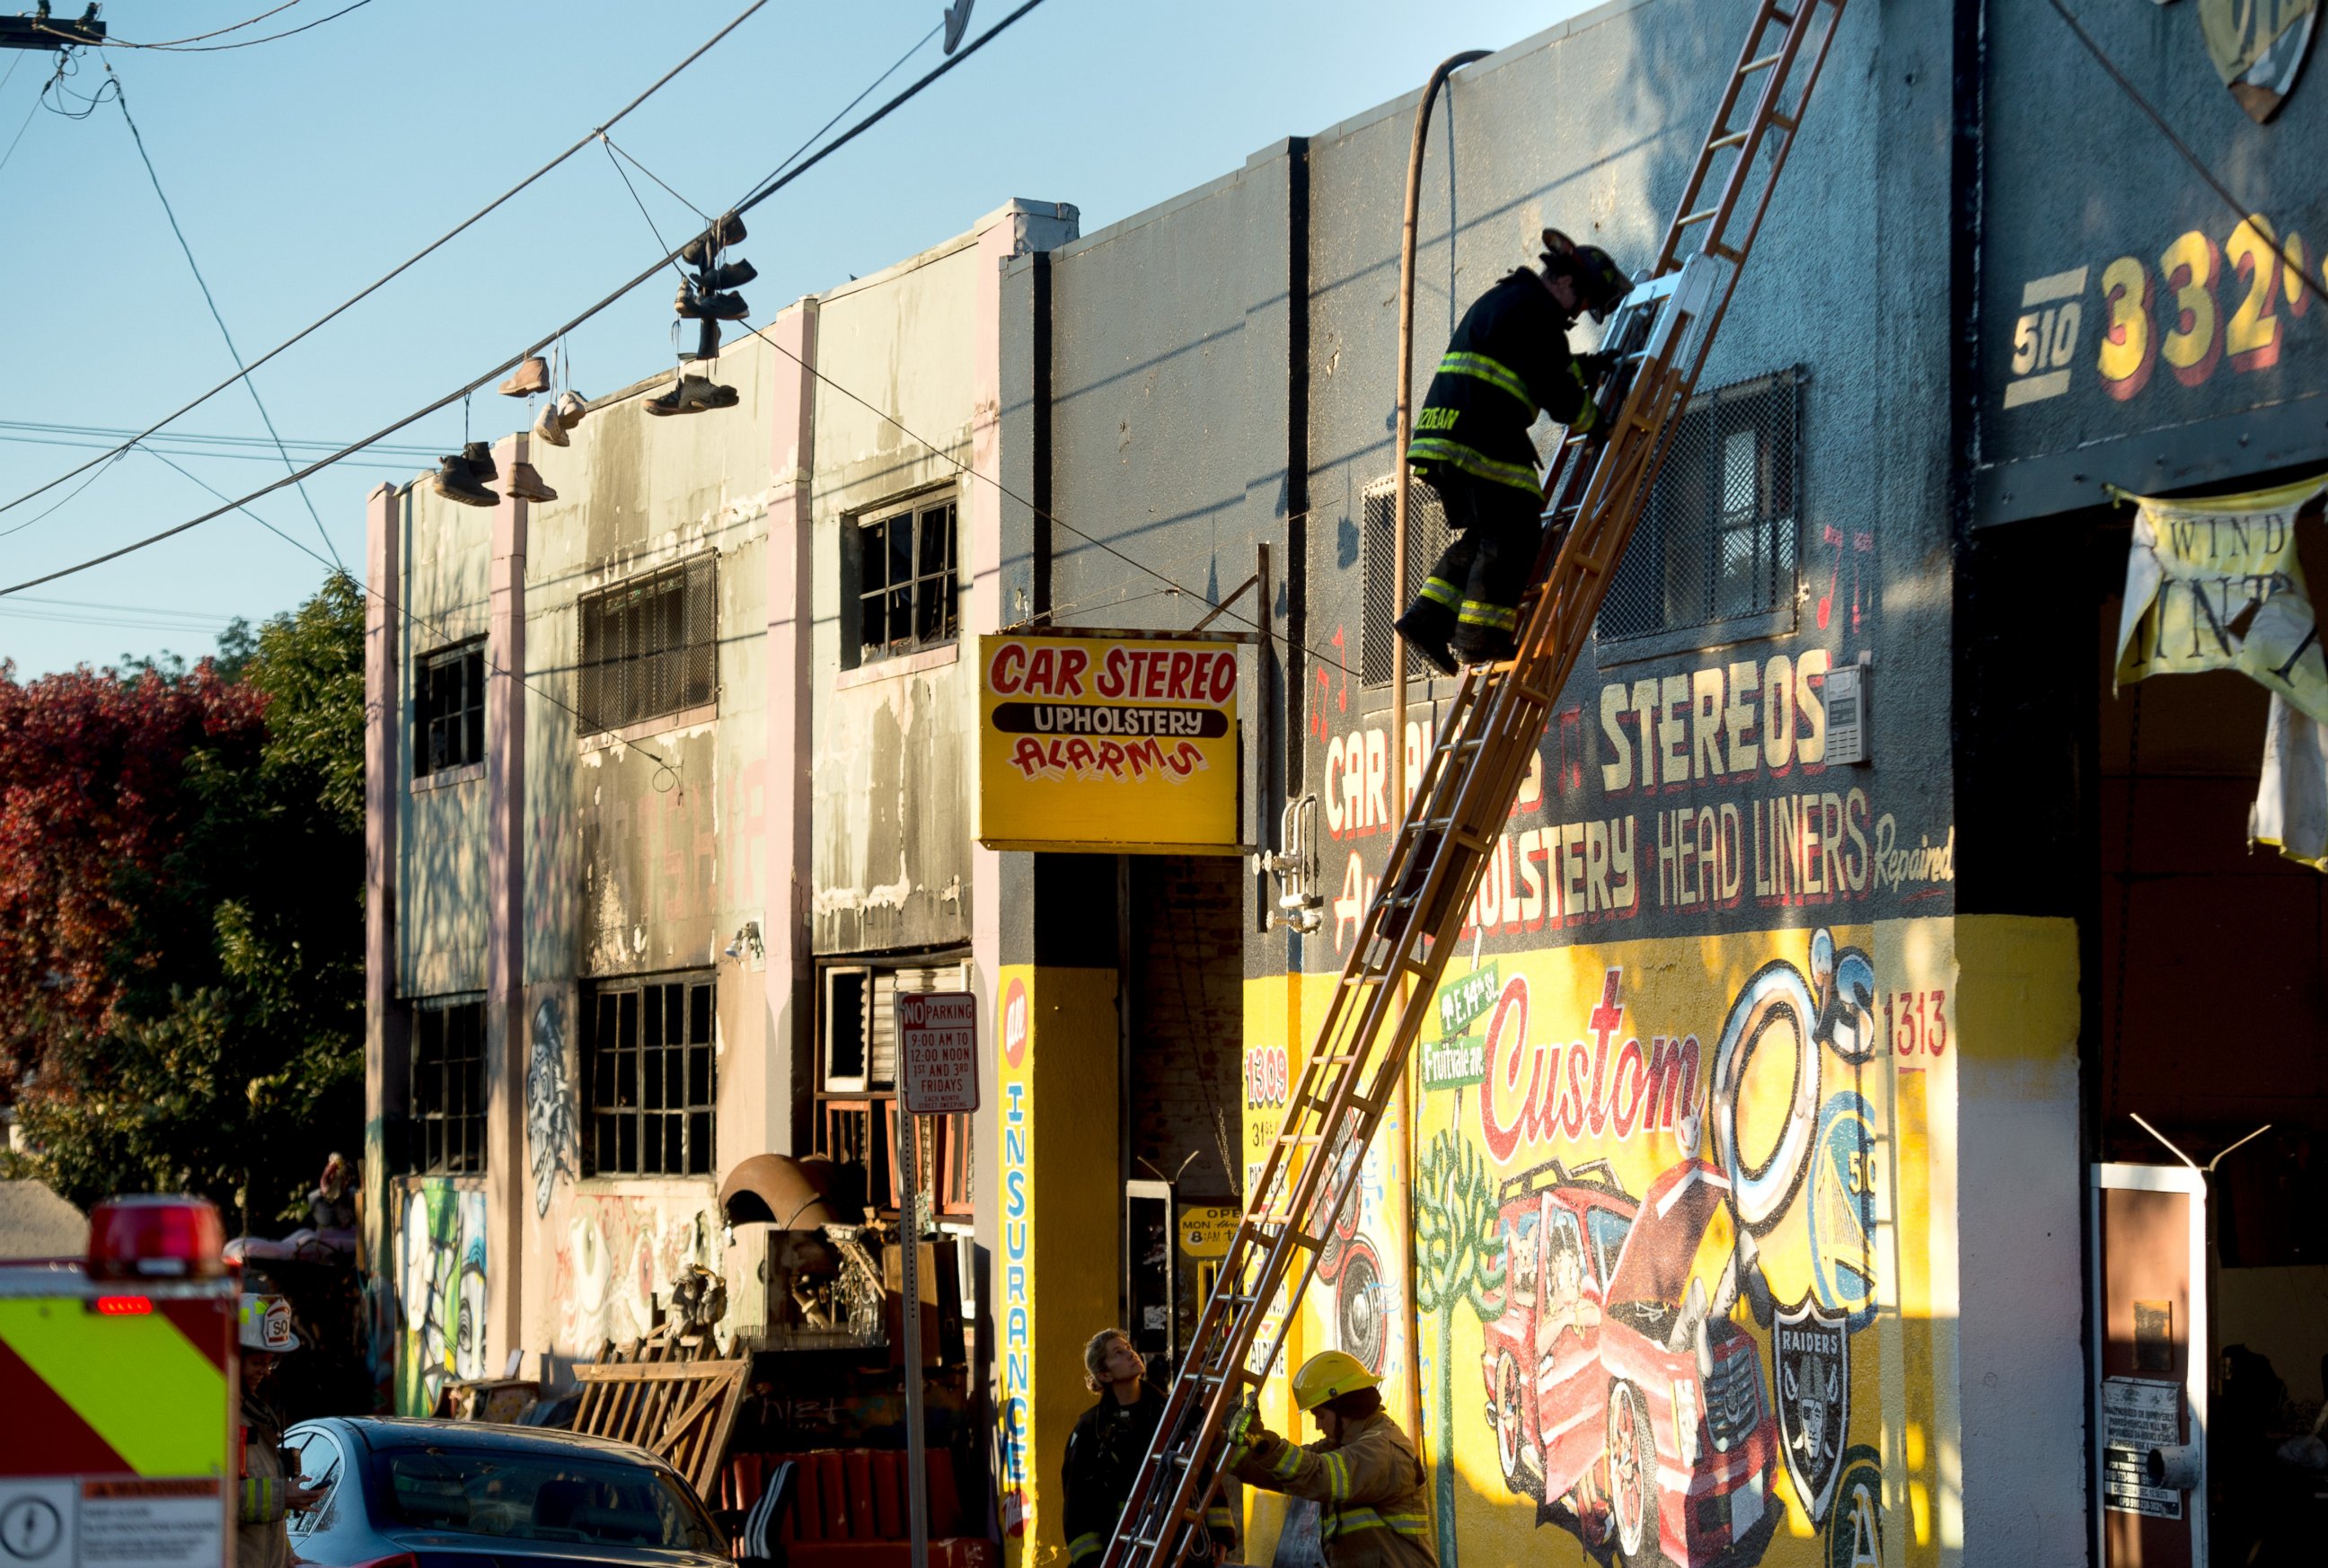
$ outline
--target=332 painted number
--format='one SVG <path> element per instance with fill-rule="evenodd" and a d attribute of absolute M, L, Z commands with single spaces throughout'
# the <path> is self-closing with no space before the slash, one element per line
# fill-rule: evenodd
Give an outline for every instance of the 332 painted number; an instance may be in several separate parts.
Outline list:
<path fill-rule="evenodd" d="M 1901 1058 L 1936 1058 L 1946 1052 L 1949 1041 L 1946 991 L 1886 992 L 1883 998 L 1886 1038 L 1891 1041 L 1893 1055 Z M 1920 1059 L 1912 1065 L 1922 1066 Z"/>
<path fill-rule="evenodd" d="M 2154 365 L 2162 359 L 2179 383 L 2195 388 L 2211 378 L 2227 357 L 2237 374 L 2268 369 L 2280 361 L 2286 319 L 2305 315 L 2312 300 L 2306 276 L 2312 261 L 2305 240 L 2297 233 L 2280 239 L 2267 217 L 2255 213 L 2241 221 L 2220 248 L 2204 231 L 2191 230 L 2175 238 L 2158 256 L 2154 271 L 2138 257 L 2120 257 L 2105 267 L 2100 279 L 2106 318 L 2096 366 L 2105 390 L 2116 399 L 2129 400 L 2148 386 Z"/>

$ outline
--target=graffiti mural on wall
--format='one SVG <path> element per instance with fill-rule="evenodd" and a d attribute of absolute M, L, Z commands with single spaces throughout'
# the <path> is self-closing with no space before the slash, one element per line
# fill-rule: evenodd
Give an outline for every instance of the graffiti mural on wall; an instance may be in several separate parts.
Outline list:
<path fill-rule="evenodd" d="M 430 1178 L 404 1192 L 397 1233 L 399 1322 L 396 1355 L 395 1407 L 399 1415 L 431 1414 L 446 1380 L 484 1377 L 487 1267 L 485 1197 L 482 1192 L 459 1190 L 444 1178 Z"/>
<path fill-rule="evenodd" d="M 1413 1190 L 1416 1301 L 1432 1350 L 1424 1390 L 1443 1568 L 1456 1568 L 1456 1540 L 1504 1559 L 1533 1550 L 1479 1481 L 1532 1503 L 1531 1527 L 1563 1530 L 1600 1562 L 1740 1565 L 1777 1561 L 1879 1562 L 1884 1490 L 1875 1451 L 1875 1322 L 1884 1272 L 1877 1256 L 1880 1171 L 1894 1169 L 1888 1017 L 1903 996 L 1930 1014 L 1918 1038 L 1945 1038 L 1946 991 L 1887 991 L 1855 934 L 1820 930 L 1511 955 L 1441 990 L 1443 1038 L 1421 1047 L 1425 1133 Z"/>
<path fill-rule="evenodd" d="M 608 1340 L 623 1346 L 653 1329 L 659 1295 L 667 1299 L 671 1283 L 691 1264 L 720 1272 L 724 1251 L 709 1208 L 679 1207 L 633 1197 L 577 1197 L 558 1253 L 552 1280 L 559 1312 L 558 1340 L 569 1353 L 593 1357 Z"/>
<path fill-rule="evenodd" d="M 575 1113 L 557 1000 L 544 997 L 535 1008 L 526 1084 L 527 1133 L 537 1217 L 545 1216 L 561 1169 L 570 1173 L 574 1167 Z"/>

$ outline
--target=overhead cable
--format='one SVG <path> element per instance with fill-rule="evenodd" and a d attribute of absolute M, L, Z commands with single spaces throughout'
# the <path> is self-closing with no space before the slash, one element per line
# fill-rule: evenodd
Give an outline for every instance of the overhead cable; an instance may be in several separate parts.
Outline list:
<path fill-rule="evenodd" d="M 123 117 L 166 218 L 231 358 L 286 471 L 296 466 L 286 447 L 247 368 L 161 183 L 135 121 L 127 107 L 126 89 L 108 61 L 105 70 L 114 86 L 114 99 Z M 299 495 L 334 562 L 344 568 L 305 484 L 297 485 Z"/>
<path fill-rule="evenodd" d="M 307 476 L 462 399 L 607 308 L 657 275 L 680 254 L 673 250 L 582 312 L 469 381 L 392 422 L 361 440 L 230 503 L 75 564 L 0 588 L 0 596 L 10 595 L 105 564 L 191 530 Z M 767 199 L 961 63 L 1045 1 L 1027 0 L 995 25 L 841 136 L 782 175 L 772 177 L 733 210 L 739 212 Z M 85 472 L 95 461 L 71 472 Z M 766 0 L 756 0 L 753 11 Z M 70 474 L 42 488 L 51 488 Z"/>
<path fill-rule="evenodd" d="M 2196 154 L 2122 71 L 2061 0 L 2049 2 L 2092 58 L 2202 180 L 2242 223 L 2255 220 L 2255 214 Z M 2301 265 L 2286 267 L 2286 262 L 2302 258 L 2281 249 L 2283 264 L 2315 298 L 2328 299 L 2328 295 Z M 2284 243 L 2278 236 L 2267 233 L 2262 237 L 2277 251 Z"/>
<path fill-rule="evenodd" d="M 300 0 L 290 0 L 251 19 L 186 40 L 150 42 L 141 42 L 108 37 L 96 39 L 34 23 L 34 31 L 70 41 L 72 46 L 96 45 L 108 48 L 183 52 L 209 52 L 251 47 L 287 38 L 320 26 L 371 4 L 372 0 L 357 0 L 326 15 L 273 34 L 221 44 L 196 44 L 195 40 L 215 37 L 242 29 L 298 4 Z"/>
<path fill-rule="evenodd" d="M 767 4 L 767 0 L 754 0 L 737 15 L 620 109 L 559 155 L 352 296 L 253 361 L 237 375 L 216 385 L 150 426 L 115 450 L 125 451 L 136 441 L 155 433 L 230 387 L 376 292 L 555 170 L 639 107 Z M 2 514 L 106 460 L 101 456 L 60 475 L 0 506 Z"/>

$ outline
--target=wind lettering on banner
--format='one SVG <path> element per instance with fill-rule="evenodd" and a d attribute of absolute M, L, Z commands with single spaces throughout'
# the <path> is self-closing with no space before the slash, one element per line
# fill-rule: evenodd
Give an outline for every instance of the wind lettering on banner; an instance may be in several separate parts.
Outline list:
<path fill-rule="evenodd" d="M 2268 491 L 2195 502 L 2128 496 L 2138 507 L 2129 554 L 2114 679 L 2120 687 L 2156 675 L 2237 669 L 2317 721 L 2328 722 L 2328 669 L 2295 545 L 2295 518 L 2319 498 L 2328 481 L 2314 479 Z"/>

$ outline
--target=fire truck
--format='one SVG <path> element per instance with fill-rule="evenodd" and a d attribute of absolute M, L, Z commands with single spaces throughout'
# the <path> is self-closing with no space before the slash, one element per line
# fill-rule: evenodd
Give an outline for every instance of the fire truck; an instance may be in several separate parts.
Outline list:
<path fill-rule="evenodd" d="M 137 1563 L 171 1568 L 224 1568 L 232 1562 L 239 1421 L 238 1288 L 222 1258 L 222 1229 L 216 1208 L 200 1198 L 135 1196 L 99 1205 L 92 1213 L 87 1253 L 82 1258 L 0 1260 L 0 1563 L 27 1568 Z"/>

